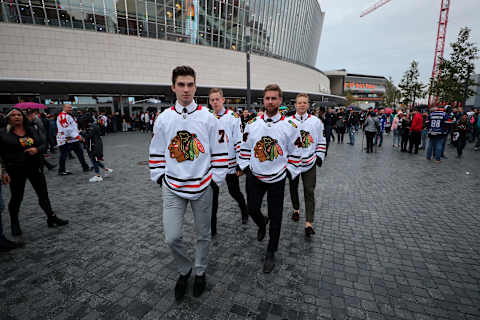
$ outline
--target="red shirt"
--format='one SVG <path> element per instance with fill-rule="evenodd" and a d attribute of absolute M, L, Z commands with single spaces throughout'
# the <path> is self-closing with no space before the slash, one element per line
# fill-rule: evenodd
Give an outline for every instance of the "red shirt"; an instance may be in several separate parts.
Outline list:
<path fill-rule="evenodd" d="M 423 118 L 421 114 L 420 113 L 416 113 L 413 118 L 410 131 L 421 132 L 423 127 Z"/>

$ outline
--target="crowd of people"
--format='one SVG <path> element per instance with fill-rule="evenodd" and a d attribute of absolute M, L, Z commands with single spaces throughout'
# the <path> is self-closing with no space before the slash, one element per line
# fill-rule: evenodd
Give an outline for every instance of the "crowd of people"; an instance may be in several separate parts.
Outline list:
<path fill-rule="evenodd" d="M 262 242 L 269 230 L 269 239 L 264 258 L 263 273 L 271 273 L 275 267 L 275 255 L 278 250 L 281 231 L 286 182 L 288 181 L 293 208 L 290 219 L 297 223 L 301 219 L 299 185 L 302 179 L 305 210 L 305 238 L 310 239 L 314 236 L 315 194 L 317 171 L 323 164 L 331 141 L 343 145 L 345 133 L 349 136 L 348 144 L 354 146 L 356 137 L 363 132 L 362 145 L 366 139 L 365 152 L 372 153 L 383 145 L 384 135 L 393 135 L 393 148 L 399 148 L 401 152 L 417 153 L 426 148 L 426 159 L 441 160 L 449 136 L 460 158 L 467 142 L 476 142 L 475 151 L 480 147 L 480 119 L 478 110 L 468 113 L 458 108 L 437 108 L 423 113 L 419 110 L 393 110 L 385 108 L 356 111 L 352 108 L 319 108 L 312 113 L 308 94 L 297 94 L 294 109 L 281 112 L 282 90 L 277 84 L 270 84 L 264 88 L 263 110 L 256 113 L 246 110 L 239 114 L 225 106 L 225 99 L 220 88 L 211 88 L 209 95 L 210 109 L 197 105 L 194 99 L 196 88 L 196 73 L 191 67 L 181 66 L 174 69 L 172 75 L 172 89 L 177 99 L 174 105 L 161 113 L 145 112 L 137 114 L 133 117 L 82 112 L 74 116 L 71 104 L 65 105 L 63 111 L 55 116 L 32 110 L 11 109 L 5 116 L 0 127 L 0 158 L 2 162 L 2 182 L 10 185 L 11 197 L 8 205 L 12 235 L 19 236 L 22 232 L 18 218 L 26 181 L 30 181 L 38 197 L 40 206 L 47 216 L 47 227 L 65 226 L 69 222 L 58 217 L 51 206 L 43 166 L 52 169 L 56 164 L 48 163 L 45 154 L 60 151 L 58 175 L 65 176 L 72 174 L 66 168 L 66 159 L 73 150 L 84 172 L 96 171 L 90 182 L 99 182 L 114 171 L 104 165 L 102 136 L 111 131 L 139 130 L 153 133 L 149 149 L 149 168 L 151 179 L 161 187 L 163 203 L 162 215 L 165 239 L 172 253 L 179 276 L 175 286 L 175 299 L 180 300 L 186 294 L 189 276 L 194 272 L 193 296 L 200 296 L 206 288 L 206 274 L 210 241 L 217 233 L 217 213 L 219 206 L 220 185 L 226 183 L 229 193 L 239 206 L 242 225 L 251 218 L 257 227 L 257 240 Z M 188 255 L 183 239 L 185 210 L 189 202 L 193 211 L 195 239 L 195 257 L 193 262 Z M 11 241 L 4 236 L 0 218 L 0 251 L 6 251 L 21 247 L 23 243 Z M 240 188 L 240 179 L 244 175 L 246 179 L 245 197 Z M 267 199 L 267 214 L 262 213 L 262 204 L 265 194 Z M 91 166 L 85 161 L 84 150 L 86 150 Z M 3 208 L 3 200 L 0 195 L 0 214 Z"/>

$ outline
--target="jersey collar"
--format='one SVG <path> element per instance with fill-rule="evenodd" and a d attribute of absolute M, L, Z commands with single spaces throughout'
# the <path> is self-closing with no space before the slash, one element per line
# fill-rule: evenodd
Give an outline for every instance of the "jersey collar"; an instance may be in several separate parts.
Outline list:
<path fill-rule="evenodd" d="M 297 112 L 293 117 L 293 118 L 302 122 L 306 120 L 312 116 L 308 113 L 303 114 L 305 115 L 299 115 Z"/>
<path fill-rule="evenodd" d="M 275 123 L 281 120 L 282 119 L 282 115 L 278 112 L 277 114 L 272 117 L 268 117 L 265 112 L 261 117 L 261 119 L 262 119 L 266 122 L 270 122 Z M 271 121 L 267 121 L 270 119 L 271 119 Z"/>
<path fill-rule="evenodd" d="M 186 108 L 188 114 L 192 113 L 197 110 L 198 105 L 194 102 L 196 101 L 192 101 L 192 103 L 185 107 L 179 104 L 178 101 L 176 101 L 175 106 L 175 108 L 174 106 L 176 112 L 181 114 L 183 113 L 183 109 Z"/>

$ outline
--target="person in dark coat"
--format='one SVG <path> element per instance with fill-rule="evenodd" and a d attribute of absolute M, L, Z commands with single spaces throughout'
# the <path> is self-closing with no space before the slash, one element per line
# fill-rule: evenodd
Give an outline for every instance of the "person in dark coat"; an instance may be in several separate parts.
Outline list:
<path fill-rule="evenodd" d="M 5 167 L 2 177 L 4 184 L 10 184 L 11 196 L 8 206 L 11 220 L 12 235 L 17 236 L 22 234 L 18 217 L 21 203 L 23 199 L 25 186 L 27 178 L 31 183 L 33 188 L 37 194 L 40 206 L 44 211 L 47 216 L 47 221 L 48 227 L 63 226 L 69 222 L 58 218 L 52 209 L 48 194 L 48 190 L 46 180 L 42 170 L 43 164 L 42 155 L 47 148 L 45 140 L 41 139 L 37 130 L 32 127 L 22 110 L 14 107 L 7 115 L 8 123 L 6 127 L 0 130 L 0 156 Z"/>
<path fill-rule="evenodd" d="M 99 182 L 104 180 L 100 173 L 100 167 L 104 173 L 104 177 L 109 176 L 113 171 L 113 170 L 104 166 L 103 161 L 103 142 L 101 136 L 102 133 L 101 130 L 95 121 L 91 121 L 87 128 L 81 128 L 81 134 L 84 140 L 85 148 L 89 157 L 91 161 L 96 175 L 88 180 L 91 182 Z"/>

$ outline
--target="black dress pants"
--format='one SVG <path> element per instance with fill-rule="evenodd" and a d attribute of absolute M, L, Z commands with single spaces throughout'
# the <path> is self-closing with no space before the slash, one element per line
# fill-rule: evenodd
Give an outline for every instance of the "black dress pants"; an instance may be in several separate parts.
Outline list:
<path fill-rule="evenodd" d="M 40 206 L 48 217 L 54 214 L 53 213 L 48 194 L 46 179 L 40 167 L 24 167 L 20 168 L 7 168 L 7 171 L 11 179 L 10 187 L 11 191 L 11 198 L 8 206 L 10 215 L 12 219 L 17 219 L 20 208 L 20 206 L 24 196 L 24 191 L 27 179 L 29 180 L 37 195 Z"/>
<path fill-rule="evenodd" d="M 410 154 L 414 148 L 414 153 L 417 154 L 421 140 L 421 132 L 413 131 L 411 131 L 410 136 L 409 149 Z"/>
<path fill-rule="evenodd" d="M 376 132 L 373 132 L 365 131 L 366 139 L 367 149 L 367 153 L 372 153 L 373 151 L 373 141 L 376 134 Z"/>
<path fill-rule="evenodd" d="M 75 153 L 82 166 L 83 170 L 89 170 L 89 167 L 85 160 L 82 147 L 80 142 L 74 142 L 72 143 L 67 143 L 63 145 L 59 146 L 60 151 L 59 166 L 59 173 L 64 172 L 65 172 L 65 165 L 67 156 L 69 152 L 73 150 Z"/>
<path fill-rule="evenodd" d="M 248 211 L 245 199 L 240 189 L 239 181 L 239 177 L 235 174 L 226 174 L 226 180 L 229 193 L 238 203 L 241 211 L 242 217 L 248 215 Z M 212 234 L 216 234 L 217 216 L 218 207 L 219 189 L 218 185 L 212 181 L 211 184 L 213 191 L 212 209 L 211 224 L 211 230 Z"/>
<path fill-rule="evenodd" d="M 273 252 L 277 251 L 280 237 L 284 199 L 285 181 L 286 179 L 273 183 L 266 183 L 261 181 L 251 174 L 247 174 L 246 181 L 246 186 L 248 210 L 249 214 L 255 223 L 260 227 L 264 226 L 265 222 L 265 219 L 261 211 L 261 207 L 264 195 L 267 193 L 268 216 L 270 220 L 269 229 L 269 241 L 267 249 L 268 252 Z"/>

